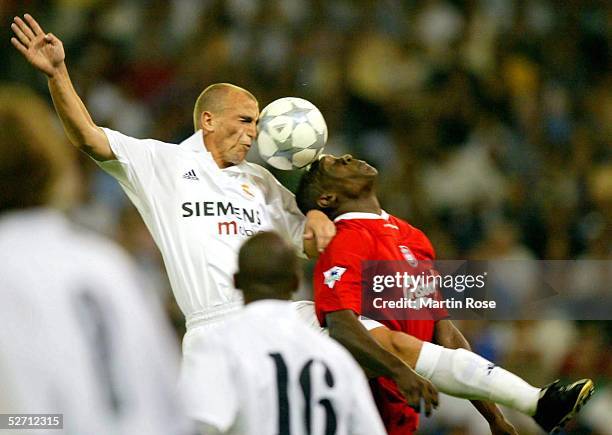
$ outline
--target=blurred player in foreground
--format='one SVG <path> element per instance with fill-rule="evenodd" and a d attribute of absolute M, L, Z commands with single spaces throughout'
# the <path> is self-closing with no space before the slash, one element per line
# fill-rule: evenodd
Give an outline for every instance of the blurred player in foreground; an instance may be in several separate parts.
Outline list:
<path fill-rule="evenodd" d="M 313 330 L 298 317 L 289 300 L 298 288 L 301 272 L 294 250 L 276 233 L 264 232 L 251 237 L 242 247 L 239 254 L 239 269 L 235 276 L 235 286 L 243 291 L 246 307 L 205 339 L 200 353 L 184 356 L 196 359 L 195 364 L 208 368 L 195 379 L 186 379 L 182 386 L 187 391 L 188 414 L 201 423 L 204 434 L 222 433 L 264 435 L 286 434 L 303 435 L 314 433 L 380 435 L 385 434 L 384 428 L 376 409 L 363 372 L 342 346 Z"/>
<path fill-rule="evenodd" d="M 369 335 L 357 316 L 361 314 L 362 262 L 370 260 L 417 261 L 435 259 L 434 250 L 426 236 L 408 223 L 387 214 L 381 208 L 375 191 L 376 169 L 364 162 L 347 155 L 342 157 L 325 155 L 312 165 L 301 181 L 297 196 L 299 206 L 303 209 L 319 208 L 336 222 L 338 233 L 318 260 L 315 270 L 315 300 L 317 316 L 322 325 L 328 327 L 330 335 L 347 347 L 364 368 L 371 373 L 397 380 L 401 362 L 384 352 L 373 338 L 433 383 L 440 391 L 460 397 L 479 400 L 472 402 L 489 423 L 493 434 L 517 434 L 494 403 L 478 401 L 484 400 L 506 405 L 531 416 L 547 431 L 563 426 L 591 396 L 593 389 L 592 380 L 583 380 L 566 387 L 554 383 L 542 389 L 532 386 L 513 374 L 469 351 L 470 345 L 443 312 L 431 312 L 428 320 L 384 319 L 374 323 Z M 397 385 L 384 378 L 378 378 L 372 388 L 389 434 L 405 435 L 416 430 L 419 418 L 398 392 Z"/>
<path fill-rule="evenodd" d="M 168 323 L 158 308 L 152 305 L 136 281 L 136 270 L 124 252 L 111 242 L 74 226 L 56 206 L 69 206 L 77 187 L 76 154 L 62 141 L 62 134 L 52 122 L 53 116 L 46 104 L 32 92 L 19 87 L 0 87 L 0 258 L 0 413 L 63 413 L 64 430 L 57 433 L 86 435 L 117 434 L 184 434 L 186 418 L 182 416 L 175 393 L 178 370 L 178 351 Z M 22 433 L 55 433 L 48 430 L 27 430 Z M 10 434 L 21 433 L 13 427 Z"/>
<path fill-rule="evenodd" d="M 274 229 L 292 242 L 301 253 L 306 238 L 323 250 L 335 232 L 335 226 L 324 214 L 316 210 L 303 215 L 297 207 L 293 194 L 285 188 L 263 167 L 245 161 L 245 157 L 257 133 L 256 124 L 259 115 L 258 102 L 250 92 L 231 84 L 216 84 L 205 89 L 195 103 L 194 112 L 195 133 L 180 144 L 170 144 L 151 139 L 136 139 L 96 125 L 74 89 L 67 70 L 62 42 L 54 35 L 45 33 L 32 16 L 25 14 L 25 21 L 16 16 L 11 27 L 15 35 L 11 40 L 15 48 L 36 68 L 47 75 L 50 93 L 67 136 L 75 146 L 89 155 L 107 172 L 117 180 L 138 210 L 161 252 L 175 298 L 186 319 L 187 331 L 183 340 L 183 354 L 197 351 L 200 339 L 243 305 L 240 292 L 234 289 L 232 279 L 240 246 L 249 236 L 261 231 Z M 198 371 L 199 367 L 183 365 L 183 371 Z"/>

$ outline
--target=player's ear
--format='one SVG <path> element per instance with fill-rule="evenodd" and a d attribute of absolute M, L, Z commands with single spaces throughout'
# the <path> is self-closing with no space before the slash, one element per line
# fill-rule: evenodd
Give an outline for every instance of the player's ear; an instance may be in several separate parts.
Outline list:
<path fill-rule="evenodd" d="M 292 294 L 298 290 L 299 288 L 300 283 L 301 279 L 301 273 L 300 273 L 296 271 L 296 272 L 293 276 L 289 285 L 288 288 L 290 291 L 289 298 L 291 298 Z"/>
<path fill-rule="evenodd" d="M 201 128 L 206 132 L 213 132 L 214 130 L 215 124 L 212 113 L 208 111 L 203 111 L 200 118 Z"/>
<path fill-rule="evenodd" d="M 317 200 L 317 204 L 320 208 L 324 209 L 336 207 L 335 206 L 337 202 L 337 195 L 333 193 L 323 193 L 325 194 L 321 194 Z"/>
<path fill-rule="evenodd" d="M 233 275 L 234 287 L 237 289 L 242 289 L 242 275 L 238 272 Z"/>

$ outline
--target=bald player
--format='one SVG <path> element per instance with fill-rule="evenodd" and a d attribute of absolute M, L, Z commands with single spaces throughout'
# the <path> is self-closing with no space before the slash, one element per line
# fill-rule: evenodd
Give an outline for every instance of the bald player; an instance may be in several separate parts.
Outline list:
<path fill-rule="evenodd" d="M 301 270 L 293 249 L 276 233 L 266 232 L 255 235 L 244 244 L 239 253 L 239 269 L 234 278 L 236 287 L 243 291 L 246 308 L 207 338 L 199 353 L 187 356 L 194 363 L 209 368 L 194 379 L 186 379 L 182 386 L 187 394 L 188 414 L 200 423 L 203 434 L 228 433 L 238 435 L 269 435 L 284 434 L 305 435 L 310 433 L 381 435 L 386 433 L 377 412 L 363 373 L 356 363 L 339 344 L 314 330 L 298 317 L 289 300 L 298 287 L 301 275 Z M 205 400 L 188 400 L 204 394 Z"/>
<path fill-rule="evenodd" d="M 11 27 L 15 35 L 10 41 L 30 64 L 47 76 L 49 90 L 67 136 L 76 147 L 93 158 L 101 168 L 114 177 L 137 208 L 162 254 L 174 295 L 186 319 L 187 331 L 183 341 L 184 355 L 197 350 L 200 339 L 243 305 L 240 292 L 233 288 L 232 278 L 240 245 L 250 236 L 262 231 L 275 229 L 302 253 L 304 239 L 314 241 L 321 251 L 335 234 L 335 227 L 325 214 L 316 210 L 303 215 L 297 207 L 293 194 L 285 188 L 264 167 L 244 161 L 257 133 L 256 125 L 259 115 L 258 101 L 249 91 L 231 84 L 219 83 L 207 87 L 198 98 L 194 108 L 194 134 L 179 144 L 170 144 L 151 139 L 136 139 L 96 125 L 72 85 L 65 62 L 65 55 L 62 43 L 57 37 L 44 31 L 34 18 L 26 14 L 23 19 L 16 17 Z"/>

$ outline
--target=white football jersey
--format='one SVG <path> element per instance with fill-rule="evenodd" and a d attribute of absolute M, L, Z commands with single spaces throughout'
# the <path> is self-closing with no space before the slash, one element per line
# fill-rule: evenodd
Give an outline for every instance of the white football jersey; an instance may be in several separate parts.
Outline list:
<path fill-rule="evenodd" d="M 374 435 L 386 433 L 375 406 L 364 374 L 346 350 L 331 339 L 321 334 L 303 322 L 288 301 L 266 300 L 252 303 L 204 337 L 197 351 L 185 355 L 186 364 L 195 368 L 189 377 L 182 380 L 181 385 L 187 400 L 187 414 L 202 425 L 205 434 L 221 432 L 237 435 L 298 435 L 353 434 Z"/>
<path fill-rule="evenodd" d="M 86 435 L 115 434 L 183 434 L 186 419 L 176 398 L 176 379 L 178 375 L 178 350 L 168 324 L 158 307 L 140 290 L 135 269 L 124 252 L 111 242 L 77 229 L 61 213 L 45 209 L 33 209 L 32 211 L 12 212 L 0 216 L 0 391 L 0 413 L 60 413 L 64 415 L 64 430 L 25 431 L 29 434 L 53 433 Z M 0 429 L 0 433 L 15 434 L 20 431 Z"/>
<path fill-rule="evenodd" d="M 236 310 L 242 305 L 241 294 L 233 288 L 233 274 L 237 267 L 238 249 L 248 237 L 258 232 L 269 230 L 276 230 L 301 252 L 304 217 L 297 207 L 294 195 L 280 184 L 269 171 L 258 165 L 246 162 L 221 170 L 204 146 L 202 130 L 198 131 L 179 145 L 148 139 L 135 139 L 109 129 L 104 129 L 117 160 L 97 163 L 107 172 L 118 180 L 126 193 L 137 208 L 162 254 L 176 300 L 187 319 L 187 328 Z"/>

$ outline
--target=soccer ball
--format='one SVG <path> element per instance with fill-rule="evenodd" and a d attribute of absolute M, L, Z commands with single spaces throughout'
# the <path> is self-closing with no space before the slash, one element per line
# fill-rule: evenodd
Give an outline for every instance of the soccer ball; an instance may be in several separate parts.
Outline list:
<path fill-rule="evenodd" d="M 267 105 L 262 111 L 259 118 L 257 144 L 260 155 L 266 162 L 277 169 L 288 170 L 304 168 L 318 158 L 322 151 L 328 136 L 327 128 L 324 118 L 316 106 L 304 99 L 293 97 L 284 97 L 276 100 Z"/>

